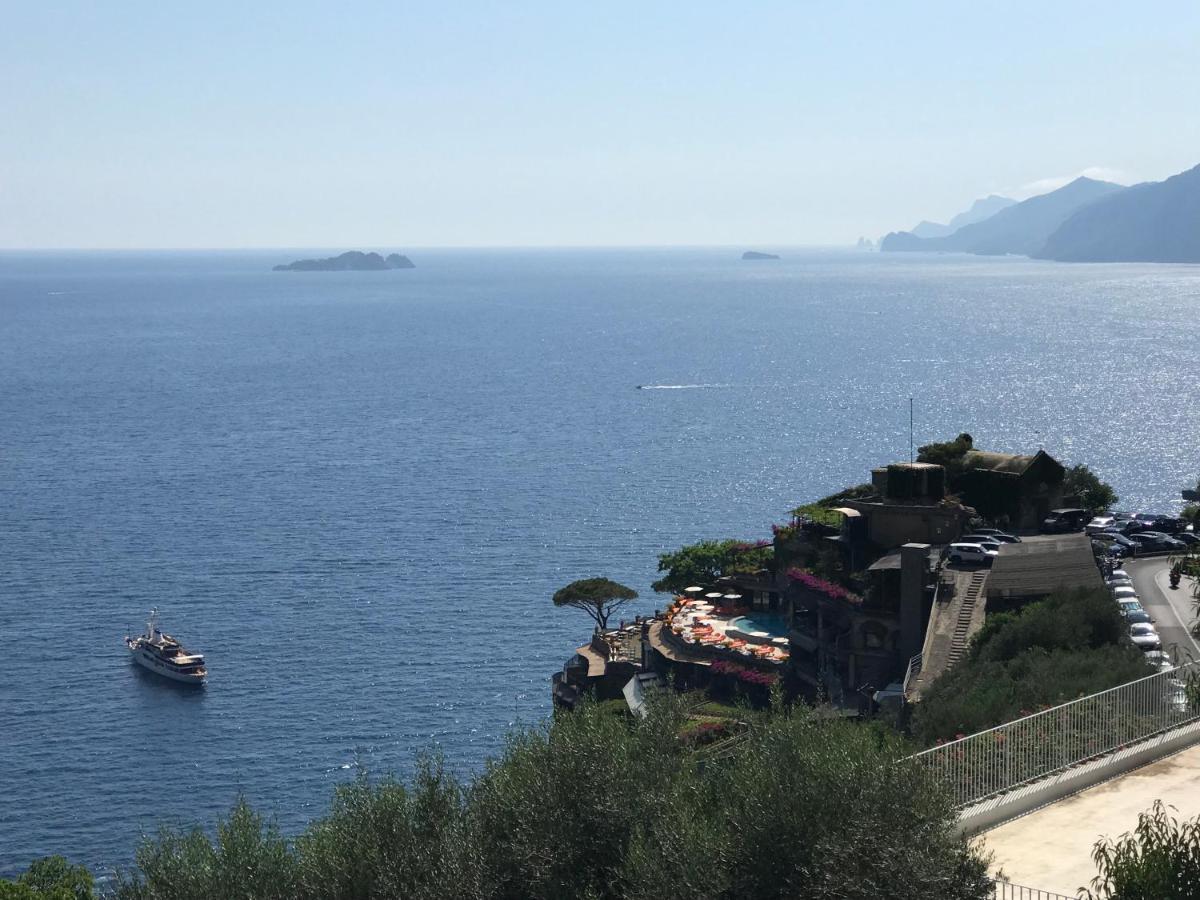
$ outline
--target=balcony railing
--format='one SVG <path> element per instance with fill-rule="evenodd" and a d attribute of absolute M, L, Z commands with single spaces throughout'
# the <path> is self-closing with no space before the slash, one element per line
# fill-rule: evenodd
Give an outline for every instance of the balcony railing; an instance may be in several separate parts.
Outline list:
<path fill-rule="evenodd" d="M 1130 745 L 1200 721 L 1200 662 L 1193 662 L 1104 691 L 1090 695 L 930 749 L 912 757 L 943 781 L 959 807 L 966 807 L 1127 749 Z"/>
<path fill-rule="evenodd" d="M 1076 895 L 1065 895 L 1050 891 L 1042 890 L 997 880 L 993 882 L 993 900 L 1077 900 Z"/>

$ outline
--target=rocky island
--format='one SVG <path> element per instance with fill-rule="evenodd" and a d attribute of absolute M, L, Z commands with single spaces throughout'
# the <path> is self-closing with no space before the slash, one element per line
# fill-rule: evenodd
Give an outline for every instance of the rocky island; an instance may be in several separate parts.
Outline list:
<path fill-rule="evenodd" d="M 350 251 L 334 257 L 319 259 L 303 259 L 287 264 L 275 265 L 273 271 L 374 271 L 392 269 L 405 269 L 416 268 L 411 260 L 405 256 L 395 253 L 389 254 L 386 258 L 375 252 L 364 253 L 359 251 Z"/>
<path fill-rule="evenodd" d="M 742 260 L 777 260 L 781 258 L 778 255 L 754 251 L 745 251 L 742 256 Z"/>

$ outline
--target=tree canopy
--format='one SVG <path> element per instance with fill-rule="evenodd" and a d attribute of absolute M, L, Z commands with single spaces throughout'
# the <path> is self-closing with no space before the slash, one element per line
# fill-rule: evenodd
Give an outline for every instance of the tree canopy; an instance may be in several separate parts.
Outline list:
<path fill-rule="evenodd" d="M 73 865 L 61 856 L 51 856 L 34 861 L 25 872 L 20 875 L 15 882 L 0 881 L 0 900 L 91 900 L 94 896 L 92 875 L 85 867 Z"/>
<path fill-rule="evenodd" d="M 1063 484 L 1064 495 L 1078 497 L 1081 506 L 1095 513 L 1106 511 L 1115 505 L 1119 499 L 1112 486 L 1100 480 L 1086 465 L 1079 464 L 1066 469 Z"/>
<path fill-rule="evenodd" d="M 917 461 L 925 463 L 940 465 L 945 469 L 947 487 L 957 491 L 964 468 L 964 456 L 974 448 L 972 435 L 962 432 L 952 441 L 931 443 L 918 448 Z"/>
<path fill-rule="evenodd" d="M 679 736 L 690 720 L 683 699 L 668 694 L 654 699 L 645 718 L 613 717 L 596 704 L 512 734 L 502 754 L 472 781 L 459 781 L 435 760 L 424 760 L 413 782 L 357 780 L 338 789 L 331 809 L 290 842 L 243 804 L 212 833 L 168 830 L 144 841 L 137 854 L 137 868 L 117 885 L 116 900 L 313 900 L 398 897 L 436 900 L 734 900 L 745 897 L 804 897 L 813 900 L 874 900 L 884 893 L 894 900 L 980 900 L 991 896 L 984 859 L 956 834 L 954 809 L 933 775 L 904 757 L 907 750 L 895 733 L 842 721 L 802 708 L 751 718 L 735 752 L 713 765 Z"/>
<path fill-rule="evenodd" d="M 605 629 L 612 614 L 639 596 L 637 592 L 626 586 L 605 578 L 590 578 L 575 581 L 558 590 L 553 596 L 554 605 L 560 607 L 565 606 L 583 610 L 594 619 L 599 628 Z"/>
<path fill-rule="evenodd" d="M 702 541 L 659 556 L 658 571 L 666 574 L 652 585 L 654 591 L 676 593 L 691 585 L 706 585 L 725 575 L 754 573 L 769 565 L 773 558 L 773 547 L 767 542 L 753 544 L 732 539 L 723 541 L 711 540 Z"/>

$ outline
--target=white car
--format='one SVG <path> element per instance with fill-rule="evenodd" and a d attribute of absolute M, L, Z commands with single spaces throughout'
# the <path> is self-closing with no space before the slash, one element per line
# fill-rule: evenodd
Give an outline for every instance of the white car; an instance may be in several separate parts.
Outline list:
<path fill-rule="evenodd" d="M 1188 711 L 1188 699 L 1186 686 L 1180 679 L 1171 677 L 1164 680 L 1163 691 L 1163 700 L 1174 711 L 1183 713 Z"/>
<path fill-rule="evenodd" d="M 1132 579 L 1127 576 L 1111 576 L 1106 580 L 1106 584 L 1111 588 L 1126 586 L 1131 587 L 1132 585 Z"/>
<path fill-rule="evenodd" d="M 1168 654 L 1160 650 L 1151 650 L 1144 653 L 1146 662 L 1159 671 L 1166 671 L 1175 668 Z"/>
<path fill-rule="evenodd" d="M 955 564 L 968 563 L 978 563 L 989 565 L 999 555 L 998 551 L 987 549 L 982 544 L 962 543 L 951 543 L 946 551 L 950 562 Z"/>
<path fill-rule="evenodd" d="M 1116 586 L 1111 588 L 1114 598 L 1119 600 L 1128 598 L 1139 599 L 1136 590 L 1131 586 Z"/>
<path fill-rule="evenodd" d="M 1137 647 L 1145 651 L 1161 649 L 1161 641 L 1157 632 L 1153 625 L 1141 623 L 1130 626 L 1130 638 Z"/>
<path fill-rule="evenodd" d="M 1130 577 L 1128 573 L 1125 569 L 1121 568 L 1114 568 L 1110 574 L 1110 577 L 1117 577 L 1128 578 Z"/>
<path fill-rule="evenodd" d="M 1092 519 L 1085 526 L 1085 533 L 1090 535 L 1101 531 L 1113 525 L 1115 521 L 1114 517 L 1110 516 L 1100 516 Z"/>

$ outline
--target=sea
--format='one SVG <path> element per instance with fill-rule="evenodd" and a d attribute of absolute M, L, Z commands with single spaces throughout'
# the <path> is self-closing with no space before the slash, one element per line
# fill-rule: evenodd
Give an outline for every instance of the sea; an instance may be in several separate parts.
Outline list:
<path fill-rule="evenodd" d="M 1128 510 L 1173 511 L 1200 474 L 1200 385 L 1196 373 L 1200 267 L 1108 265 L 779 248 L 780 261 L 741 261 L 741 248 L 688 249 L 406 250 L 418 267 L 409 271 L 278 273 L 270 266 L 325 251 L 0 253 L 0 876 L 11 876 L 39 856 L 56 852 L 103 872 L 130 862 L 139 839 L 163 825 L 212 825 L 242 795 L 292 835 L 327 809 L 333 788 L 362 770 L 406 776 L 424 751 L 468 778 L 516 728 L 536 726 L 550 713 L 549 677 L 591 633 L 584 614 L 551 606 L 552 592 L 574 578 L 609 576 L 641 592 L 629 616 L 664 604 L 651 590 L 658 554 L 703 538 L 761 539 L 797 505 L 869 478 L 870 467 L 908 459 L 911 447 L 969 432 L 989 450 L 1050 453 L 1066 463 L 1085 463 L 1116 488 Z M 208 656 L 209 685 L 185 691 L 132 667 L 122 641 L 157 606 L 165 629 Z"/>

